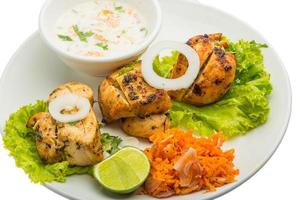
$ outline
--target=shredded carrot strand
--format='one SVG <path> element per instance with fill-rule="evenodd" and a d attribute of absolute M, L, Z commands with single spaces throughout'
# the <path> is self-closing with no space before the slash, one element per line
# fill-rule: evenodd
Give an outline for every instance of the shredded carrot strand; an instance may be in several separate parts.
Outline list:
<path fill-rule="evenodd" d="M 221 147 L 226 139 L 224 135 L 220 133 L 215 134 L 209 138 L 197 138 L 193 136 L 192 131 L 184 131 L 180 129 L 170 129 L 163 133 L 159 132 L 151 136 L 150 141 L 154 143 L 150 148 L 146 148 L 145 152 L 151 164 L 151 169 L 149 177 L 144 186 L 144 193 L 158 197 L 163 197 L 178 194 L 187 194 L 196 191 L 202 190 L 215 191 L 216 188 L 235 181 L 235 177 L 239 174 L 239 170 L 235 169 L 233 162 L 234 156 L 234 150 L 232 149 L 226 151 L 222 151 Z M 196 162 L 198 162 L 202 168 L 201 176 L 193 177 L 193 184 L 191 184 L 187 187 L 183 187 L 180 181 L 179 172 L 173 168 L 175 164 L 185 153 L 190 147 L 197 151 L 197 158 Z M 160 184 L 153 189 L 149 190 L 146 185 L 148 180 L 153 182 L 154 181 Z"/>

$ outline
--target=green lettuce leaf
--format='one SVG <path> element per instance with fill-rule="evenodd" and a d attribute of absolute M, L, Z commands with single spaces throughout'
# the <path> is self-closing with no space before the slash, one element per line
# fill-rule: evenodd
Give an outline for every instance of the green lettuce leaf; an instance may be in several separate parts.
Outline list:
<path fill-rule="evenodd" d="M 132 70 L 133 70 L 135 65 L 138 61 L 133 61 L 129 63 L 120 69 L 118 73 L 118 76 L 121 76 Z"/>
<path fill-rule="evenodd" d="M 154 70 L 159 76 L 167 78 L 170 77 L 170 72 L 172 71 L 174 64 L 176 64 L 179 54 L 179 52 L 177 51 L 172 51 L 170 56 L 165 56 L 161 58 L 160 58 L 158 54 L 154 59 L 153 64 L 153 68 Z"/>
<path fill-rule="evenodd" d="M 49 182 L 53 181 L 64 182 L 66 177 L 73 174 L 84 174 L 90 172 L 91 169 L 88 167 L 70 167 L 67 161 L 54 164 L 47 164 L 43 163 L 39 156 L 36 148 L 35 139 L 36 134 L 33 130 L 26 127 L 26 124 L 29 118 L 33 115 L 40 112 L 47 112 L 47 103 L 44 101 L 37 101 L 36 103 L 21 107 L 17 112 L 11 114 L 9 118 L 6 123 L 4 130 L 5 134 L 3 138 L 5 148 L 10 152 L 10 155 L 14 157 L 17 166 L 23 169 L 28 175 L 31 180 L 36 183 L 42 183 Z"/>
<path fill-rule="evenodd" d="M 263 55 L 261 49 L 262 48 L 267 48 L 267 45 L 265 44 L 256 43 L 255 41 L 251 41 L 239 40 L 237 43 L 229 42 L 229 46 L 228 51 L 230 51 L 234 53 L 238 64 L 237 68 L 235 81 L 234 84 L 238 84 L 241 85 L 253 80 L 268 76 L 269 76 L 268 72 L 265 69 L 265 67 L 263 63 Z"/>
<path fill-rule="evenodd" d="M 203 135 L 210 135 L 215 130 L 220 130 L 227 136 L 231 137 L 246 133 L 248 131 L 266 122 L 269 111 L 267 99 L 261 91 L 251 83 L 247 85 L 233 88 L 230 94 L 220 101 L 211 105 L 202 107 L 198 107 L 179 102 L 173 102 L 172 108 L 170 114 L 173 126 L 181 126 L 192 129 L 196 132 Z"/>
<path fill-rule="evenodd" d="M 201 135 L 209 135 L 216 131 L 222 131 L 226 136 L 231 137 L 243 134 L 250 130 L 259 126 L 267 121 L 269 112 L 269 107 L 268 96 L 272 91 L 272 87 L 270 81 L 270 76 L 266 70 L 263 61 L 263 55 L 260 49 L 267 47 L 266 45 L 257 43 L 254 41 L 249 41 L 241 40 L 235 43 L 229 41 L 229 46 L 228 51 L 232 52 L 236 55 L 237 63 L 237 68 L 236 77 L 230 89 L 224 97 L 216 103 L 201 107 L 197 107 L 180 102 L 173 102 L 170 113 L 170 117 L 172 121 L 172 126 L 177 127 L 182 127 L 188 129 L 193 129 L 194 132 Z"/>

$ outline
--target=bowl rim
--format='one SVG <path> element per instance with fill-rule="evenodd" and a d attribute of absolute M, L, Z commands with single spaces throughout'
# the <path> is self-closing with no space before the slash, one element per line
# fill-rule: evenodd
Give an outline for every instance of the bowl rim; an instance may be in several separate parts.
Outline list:
<path fill-rule="evenodd" d="M 146 0 L 148 1 L 154 5 L 155 17 L 156 15 L 157 19 L 153 28 L 149 35 L 145 39 L 142 43 L 135 48 L 126 52 L 127 53 L 116 54 L 115 56 L 93 57 L 88 57 L 80 55 L 73 54 L 66 51 L 54 44 L 49 37 L 45 36 L 47 35 L 44 27 L 45 15 L 47 8 L 56 0 L 46 0 L 39 14 L 39 22 L 38 24 L 40 36 L 45 44 L 53 51 L 66 58 L 78 61 L 89 62 L 95 62 L 93 63 L 102 62 L 111 62 L 123 60 L 127 59 L 131 57 L 136 56 L 142 53 L 154 40 L 158 34 L 160 30 L 162 23 L 162 13 L 160 4 L 158 0 Z"/>

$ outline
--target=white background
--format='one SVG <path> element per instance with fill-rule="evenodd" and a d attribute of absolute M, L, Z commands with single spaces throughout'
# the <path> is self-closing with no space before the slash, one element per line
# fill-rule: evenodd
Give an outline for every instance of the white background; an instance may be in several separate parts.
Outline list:
<path fill-rule="evenodd" d="M 266 1 L 260 0 L 199 0 L 201 3 L 213 6 L 230 13 L 247 22 L 261 32 L 273 46 L 280 56 L 288 71 L 290 76 L 293 92 L 293 109 L 292 116 L 288 130 L 284 139 L 278 150 L 272 158 L 254 177 L 238 188 L 219 199 L 226 200 L 230 200 L 275 199 L 294 199 L 298 196 L 300 175 L 300 143 L 299 119 L 296 118 L 296 113 L 300 113 L 300 46 L 300 6 L 297 0 Z M 44 0 L 10 0 L 1 2 L 0 11 L 0 75 L 11 56 L 25 39 L 33 32 L 37 29 L 37 21 L 39 12 Z M 54 193 L 39 185 L 32 184 L 22 170 L 16 168 L 13 159 L 8 156 L 8 152 L 3 149 L 1 138 L 0 141 L 0 199 L 5 199 L 60 200 L 65 199 Z"/>

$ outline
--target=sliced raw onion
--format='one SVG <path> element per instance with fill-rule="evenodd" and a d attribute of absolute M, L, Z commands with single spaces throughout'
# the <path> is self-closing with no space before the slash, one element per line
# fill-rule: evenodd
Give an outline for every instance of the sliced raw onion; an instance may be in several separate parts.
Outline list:
<path fill-rule="evenodd" d="M 199 57 L 194 49 L 188 45 L 183 43 L 172 41 L 162 41 L 149 48 L 145 53 L 142 58 L 142 64 L 141 69 L 143 77 L 148 84 L 155 88 L 159 89 L 172 90 L 176 90 L 190 87 L 192 85 L 198 74 L 200 69 L 200 62 Z M 156 55 L 160 52 L 167 49 L 176 50 L 185 55 L 189 64 L 187 70 L 183 76 L 173 79 L 169 79 L 161 77 L 154 71 L 153 66 L 153 60 Z"/>
<path fill-rule="evenodd" d="M 162 182 L 163 181 L 155 179 L 151 176 L 149 176 L 145 182 L 145 189 L 148 193 L 152 193 L 159 187 Z"/>
<path fill-rule="evenodd" d="M 49 103 L 49 111 L 52 117 L 57 121 L 65 123 L 78 121 L 84 119 L 88 114 L 91 108 L 91 107 L 90 103 L 88 99 L 71 93 L 67 93 L 60 96 L 59 96 Z M 72 113 L 64 113 L 61 111 L 66 110 L 71 110 L 73 109 L 76 108 L 76 112 Z"/>
<path fill-rule="evenodd" d="M 184 167 L 186 163 L 188 163 L 190 161 L 195 161 L 197 158 L 197 151 L 193 148 L 190 147 L 176 162 L 173 168 L 177 171 L 179 171 L 183 170 Z"/>
<path fill-rule="evenodd" d="M 154 196 L 158 198 L 164 198 L 169 197 L 175 194 L 175 191 L 169 190 L 165 191 L 163 191 L 155 195 Z"/>
<path fill-rule="evenodd" d="M 191 187 L 195 186 L 196 182 L 199 177 L 201 177 L 203 169 L 199 162 L 197 158 L 197 151 L 193 148 L 189 148 L 176 162 L 173 168 L 178 172 L 179 176 L 179 182 L 180 186 L 185 187 Z"/>

